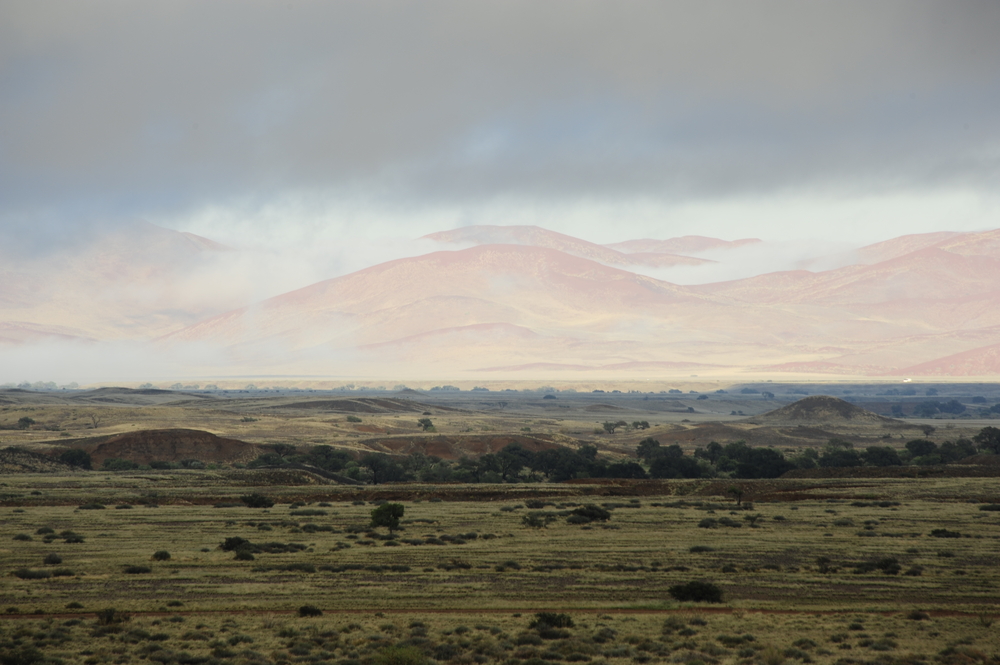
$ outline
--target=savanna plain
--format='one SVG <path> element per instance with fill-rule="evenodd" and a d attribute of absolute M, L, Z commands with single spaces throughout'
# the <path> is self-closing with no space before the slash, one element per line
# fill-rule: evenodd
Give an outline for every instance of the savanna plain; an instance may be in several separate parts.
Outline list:
<path fill-rule="evenodd" d="M 623 663 L 1000 663 L 1000 492 L 995 474 L 946 472 L 945 466 L 900 466 L 895 473 L 786 474 L 776 478 L 739 478 L 726 473 L 700 478 L 575 478 L 557 482 L 526 470 L 504 482 L 409 481 L 373 483 L 363 474 L 322 473 L 303 464 L 253 464 L 323 444 L 356 459 L 372 452 L 394 459 L 452 460 L 456 468 L 515 443 L 527 450 L 596 449 L 599 458 L 635 463 L 637 446 L 647 438 L 680 446 L 689 457 L 704 437 L 767 442 L 791 455 L 831 445 L 903 447 L 907 440 L 968 440 L 991 421 L 957 418 L 846 423 L 827 413 L 822 423 L 768 425 L 766 414 L 798 398 L 722 391 L 700 395 L 455 393 L 370 395 L 213 393 L 122 389 L 63 394 L 5 390 L 0 419 L 4 471 L 0 478 L 0 663 L 336 663 L 340 665 Z M 68 450 L 88 451 L 94 471 L 56 462 Z M 162 434 L 167 430 L 210 433 L 200 460 L 197 437 Z"/>

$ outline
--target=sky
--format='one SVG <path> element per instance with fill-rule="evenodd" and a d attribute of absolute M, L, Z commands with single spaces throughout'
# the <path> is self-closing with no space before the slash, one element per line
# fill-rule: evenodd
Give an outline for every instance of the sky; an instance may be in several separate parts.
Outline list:
<path fill-rule="evenodd" d="M 0 4 L 0 236 L 26 251 L 83 242 L 98 229 L 142 219 L 236 245 L 344 253 L 353 242 L 397 248 L 427 233 L 469 224 L 535 224 L 597 242 L 688 234 L 862 244 L 914 232 L 1000 227 L 1000 39 L 1000 4 L 993 1 L 687 2 L 504 1 L 354 2 L 49 2 L 6 0 Z"/>

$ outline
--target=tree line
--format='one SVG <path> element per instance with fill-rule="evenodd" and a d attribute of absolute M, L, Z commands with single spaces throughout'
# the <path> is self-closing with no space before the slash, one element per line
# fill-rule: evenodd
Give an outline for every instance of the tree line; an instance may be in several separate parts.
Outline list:
<path fill-rule="evenodd" d="M 743 441 L 721 444 L 713 442 L 686 455 L 679 445 L 664 446 L 651 436 L 638 443 L 635 460 L 617 460 L 599 456 L 597 446 L 586 444 L 574 449 L 562 447 L 534 452 L 515 442 L 494 453 L 452 461 L 419 453 L 401 457 L 372 452 L 356 458 L 347 452 L 322 444 L 301 452 L 293 446 L 280 444 L 253 462 L 249 466 L 280 466 L 293 463 L 311 465 L 361 481 L 375 484 L 400 481 L 486 483 L 530 482 L 559 482 L 576 478 L 666 479 L 731 477 L 741 479 L 776 478 L 793 469 L 948 464 L 979 453 L 1000 454 L 1000 429 L 986 426 L 972 439 L 960 439 L 939 444 L 926 439 L 910 440 L 901 450 L 888 446 L 869 446 L 860 450 L 847 440 L 831 439 L 822 449 L 807 449 L 789 454 L 771 447 L 753 447 Z"/>

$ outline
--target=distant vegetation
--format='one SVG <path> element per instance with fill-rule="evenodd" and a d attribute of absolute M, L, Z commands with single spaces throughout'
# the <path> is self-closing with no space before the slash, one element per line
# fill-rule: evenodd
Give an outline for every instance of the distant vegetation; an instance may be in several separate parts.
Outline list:
<path fill-rule="evenodd" d="M 962 438 L 940 444 L 924 439 L 910 440 L 901 451 L 889 446 L 870 446 L 857 450 L 852 443 L 841 439 L 832 439 L 821 449 L 808 449 L 793 455 L 768 447 L 753 447 L 742 441 L 724 444 L 713 442 L 687 456 L 679 445 L 662 446 L 655 438 L 646 438 L 637 445 L 635 461 L 599 457 L 597 447 L 587 444 L 575 449 L 564 447 L 534 452 L 517 443 L 511 443 L 498 452 L 452 461 L 417 453 L 404 457 L 395 457 L 380 453 L 368 453 L 357 459 L 347 452 L 320 444 L 300 453 L 294 446 L 280 444 L 251 463 L 249 467 L 307 465 L 373 484 L 402 481 L 492 483 L 549 481 L 559 482 L 577 478 L 618 478 L 633 479 L 728 478 L 745 479 L 776 478 L 793 469 L 854 467 L 925 466 L 951 463 L 979 453 L 1000 453 L 1000 429 L 986 426 L 971 440 Z"/>

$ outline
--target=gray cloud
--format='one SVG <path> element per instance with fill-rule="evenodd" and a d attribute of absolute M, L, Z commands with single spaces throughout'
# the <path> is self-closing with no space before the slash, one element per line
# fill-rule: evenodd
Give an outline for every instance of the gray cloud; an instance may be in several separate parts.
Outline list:
<path fill-rule="evenodd" d="M 800 3 L 769 1 L 748 3 L 448 2 L 269 2 L 71 3 L 5 2 L 0 16 L 0 220 L 73 220 L 176 212 L 240 198 L 266 200 L 288 190 L 364 191 L 374 196 L 439 204 L 511 196 L 547 200 L 639 196 L 677 200 L 770 193 L 814 188 L 859 191 L 959 186 L 985 190 L 997 179 L 1000 161 L 1000 5 L 994 2 L 878 2 Z"/>

